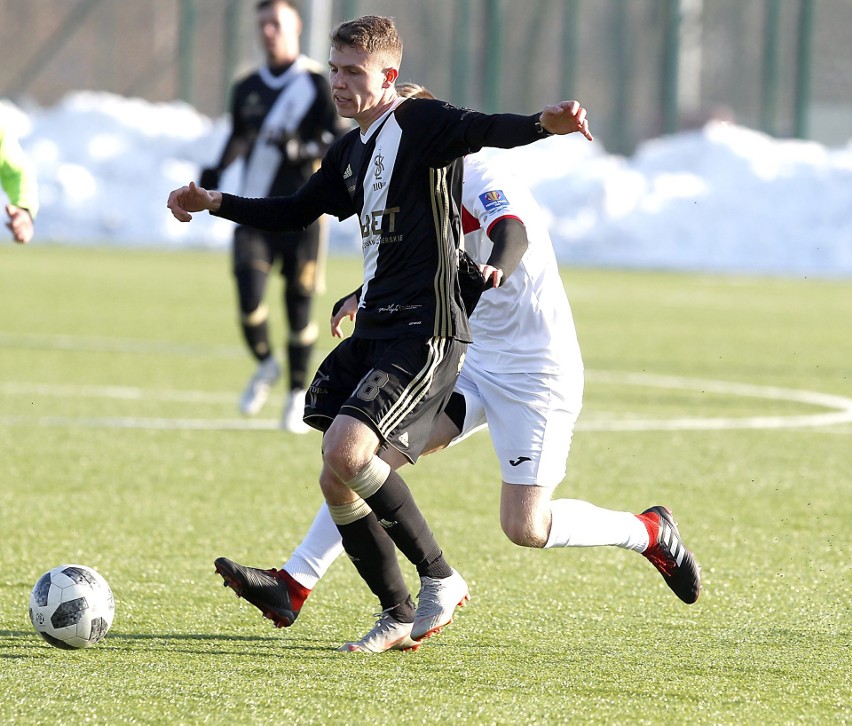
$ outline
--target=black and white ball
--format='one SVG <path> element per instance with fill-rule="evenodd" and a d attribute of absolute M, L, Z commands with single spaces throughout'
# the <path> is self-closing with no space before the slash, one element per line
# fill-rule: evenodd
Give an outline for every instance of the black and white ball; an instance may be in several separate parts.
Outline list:
<path fill-rule="evenodd" d="M 105 636 L 113 622 L 115 607 L 113 594 L 105 579 L 92 568 L 82 565 L 69 564 L 53 568 L 40 577 L 32 591 L 29 602 L 30 619 L 35 629 L 43 639 L 53 646 L 62 649 L 77 649 L 92 647 Z"/>

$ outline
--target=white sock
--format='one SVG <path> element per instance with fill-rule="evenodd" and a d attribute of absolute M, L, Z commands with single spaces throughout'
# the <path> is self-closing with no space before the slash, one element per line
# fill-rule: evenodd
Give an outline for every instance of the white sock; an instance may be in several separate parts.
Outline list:
<path fill-rule="evenodd" d="M 317 583 L 326 573 L 333 563 L 344 551 L 340 534 L 330 515 L 327 505 L 323 503 L 305 537 L 282 568 L 292 576 L 295 580 L 308 589 L 313 589 Z"/>
<path fill-rule="evenodd" d="M 569 547 L 584 547 L 610 545 L 642 552 L 649 546 L 649 536 L 644 523 L 632 513 L 603 509 L 585 501 L 570 499 L 551 500 L 550 505 L 552 518 L 550 533 L 545 548 Z"/>

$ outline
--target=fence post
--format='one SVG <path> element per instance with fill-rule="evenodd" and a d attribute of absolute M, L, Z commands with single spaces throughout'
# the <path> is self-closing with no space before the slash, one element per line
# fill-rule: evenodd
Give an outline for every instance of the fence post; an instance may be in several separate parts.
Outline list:
<path fill-rule="evenodd" d="M 485 7 L 485 22 L 486 32 L 484 73 L 485 109 L 487 113 L 497 113 L 502 107 L 501 87 L 502 77 L 502 59 L 504 51 L 505 37 L 505 0 L 486 0 Z"/>
<path fill-rule="evenodd" d="M 224 52 L 222 82 L 221 86 L 222 102 L 221 111 L 227 111 L 229 104 L 230 86 L 234 79 L 239 55 L 240 15 L 240 0 L 228 0 L 225 10 L 224 25 Z"/>
<path fill-rule="evenodd" d="M 466 106 L 472 105 L 469 95 L 470 79 L 473 67 L 470 51 L 471 47 L 470 39 L 471 17 L 469 0 L 456 0 L 454 3 L 452 33 L 452 58 L 450 83 L 452 100 L 455 105 Z"/>
<path fill-rule="evenodd" d="M 350 20 L 359 17 L 359 0 L 343 0 L 342 13 L 343 11 L 344 20 Z"/>
<path fill-rule="evenodd" d="M 810 101 L 811 68 L 812 48 L 812 34 L 814 21 L 815 3 L 811 0 L 800 0 L 798 26 L 795 102 L 795 110 L 794 133 L 796 138 L 804 139 L 808 137 L 809 130 L 808 117 Z"/>
<path fill-rule="evenodd" d="M 779 32 L 780 9 L 779 0 L 765 0 L 764 15 L 764 36 L 762 66 L 761 108 L 760 121 L 761 129 L 766 133 L 774 136 L 777 132 L 777 103 L 779 76 L 778 72 Z"/>
<path fill-rule="evenodd" d="M 626 0 L 613 0 L 611 8 L 611 47 L 615 65 L 613 75 L 611 79 L 612 99 L 609 128 L 609 138 L 605 140 L 607 147 L 611 152 L 625 154 L 629 152 L 630 145 L 628 128 L 630 121 L 630 89 L 632 72 L 631 65 L 631 45 L 628 15 L 629 11 Z"/>
<path fill-rule="evenodd" d="M 194 99 L 194 80 L 193 76 L 196 16 L 194 0 L 181 0 L 180 5 L 179 30 L 178 38 L 179 48 L 179 98 L 187 103 L 192 104 Z"/>
<path fill-rule="evenodd" d="M 577 97 L 576 83 L 578 48 L 578 21 L 580 0 L 565 0 L 562 33 L 562 65 L 561 69 L 562 99 L 572 99 Z"/>
<path fill-rule="evenodd" d="M 664 25 L 664 49 L 662 58 L 661 89 L 661 102 L 662 130 L 664 134 L 673 134 L 678 130 L 679 122 L 678 86 L 679 80 L 680 38 L 681 13 L 680 0 L 667 0 L 665 8 Z"/>

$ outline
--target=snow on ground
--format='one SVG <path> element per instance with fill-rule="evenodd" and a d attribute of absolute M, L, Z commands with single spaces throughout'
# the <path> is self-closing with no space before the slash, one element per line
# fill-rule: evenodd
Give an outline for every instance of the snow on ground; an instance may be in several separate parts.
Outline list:
<path fill-rule="evenodd" d="M 831 149 L 814 142 L 780 140 L 734 125 L 714 121 L 702 129 L 647 141 L 629 158 L 608 154 L 602 145 L 579 137 L 553 138 L 511 151 L 486 150 L 489 159 L 527 181 L 546 213 L 559 260 L 571 265 L 711 270 L 794 275 L 852 276 L 852 143 Z M 20 108 L 0 99 L 0 109 L 20 137 L 38 172 L 42 209 L 37 221 L 37 240 L 134 245 L 227 247 L 233 225 L 200 213 L 189 225 L 176 222 L 164 206 L 170 190 L 198 177 L 199 167 L 217 161 L 229 127 L 226 118 L 209 119 L 183 103 L 156 104 L 103 93 L 79 92 L 48 108 Z M 330 225 L 332 250 L 359 253 L 357 224 L 351 220 Z M 236 192 L 240 170 L 237 164 L 225 174 L 223 186 Z"/>

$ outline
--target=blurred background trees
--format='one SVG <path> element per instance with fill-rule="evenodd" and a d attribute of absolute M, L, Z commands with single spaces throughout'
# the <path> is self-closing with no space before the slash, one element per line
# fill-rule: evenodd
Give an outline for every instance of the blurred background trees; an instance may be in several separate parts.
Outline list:
<path fill-rule="evenodd" d="M 489 0 L 314 0 L 301 4 L 306 26 L 302 50 L 324 64 L 328 53 L 328 30 L 340 20 L 366 13 L 391 15 L 396 19 L 406 45 L 401 78 L 418 81 L 453 103 L 490 111 L 532 112 L 556 98 L 580 98 L 589 109 L 596 136 L 610 152 L 629 153 L 644 139 L 701 125 L 711 118 L 722 118 L 778 136 L 814 139 L 830 145 L 845 144 L 852 136 L 852 0 Z M 89 89 L 160 101 L 183 100 L 212 117 L 226 112 L 230 82 L 262 59 L 255 36 L 254 0 L 0 0 L 0 95 L 21 104 L 50 105 L 70 91 Z"/>

